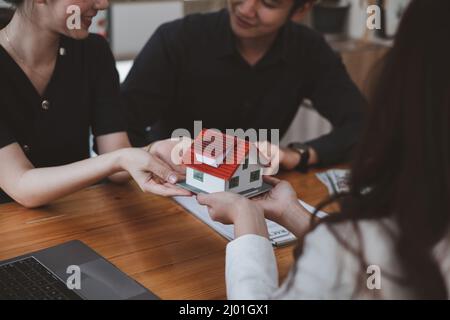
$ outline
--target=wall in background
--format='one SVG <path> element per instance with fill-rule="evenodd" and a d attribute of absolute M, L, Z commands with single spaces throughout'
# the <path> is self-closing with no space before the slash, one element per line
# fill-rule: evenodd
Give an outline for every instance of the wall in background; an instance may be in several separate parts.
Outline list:
<path fill-rule="evenodd" d="M 362 38 L 366 30 L 366 24 L 367 14 L 366 12 L 367 8 L 367 4 L 365 4 L 365 1 L 355 0 L 350 0 L 351 6 L 349 14 L 349 17 L 347 25 L 347 35 L 352 38 Z"/>
<path fill-rule="evenodd" d="M 165 22 L 179 18 L 187 14 L 195 12 L 204 12 L 217 10 L 226 5 L 226 0 L 151 0 L 147 1 L 137 1 L 111 2 L 111 18 L 110 25 L 112 48 L 115 55 L 119 60 L 134 58 L 159 25 Z M 367 15 L 366 11 L 367 7 L 366 1 L 356 0 L 349 0 L 351 3 L 350 13 L 347 25 L 347 33 L 350 38 L 362 38 L 366 32 L 366 21 Z M 387 21 L 395 21 L 388 25 L 388 32 L 391 33 L 396 29 L 398 20 L 396 18 L 410 1 L 410 0 L 387 1 Z M 0 0 L 0 7 L 8 5 L 2 0 Z M 100 33 L 105 33 L 100 26 Z"/>
<path fill-rule="evenodd" d="M 366 1 L 358 0 L 350 0 L 351 6 L 347 28 L 347 33 L 349 37 L 354 38 L 359 38 L 363 37 L 366 32 L 367 6 Z M 386 20 L 386 32 L 388 36 L 394 36 L 398 27 L 399 22 L 406 8 L 412 0 L 397 0 L 393 1 L 385 0 Z"/>
<path fill-rule="evenodd" d="M 96 14 L 98 15 L 94 17 L 93 22 L 89 30 L 90 32 L 99 34 L 105 37 L 105 38 L 109 38 L 108 29 L 108 23 L 109 25 L 108 17 L 108 13 L 105 9 L 105 11 L 101 11 Z"/>
<path fill-rule="evenodd" d="M 176 0 L 174 1 L 166 0 L 164 1 L 156 1 L 129 3 L 116 3 L 111 6 L 110 24 L 112 49 L 117 59 L 121 60 L 126 59 L 134 58 L 157 28 L 163 23 L 169 21 L 183 17 L 183 1 Z"/>
<path fill-rule="evenodd" d="M 185 0 L 184 3 L 184 13 L 185 15 L 193 13 L 206 12 L 217 11 L 225 7 L 226 7 L 227 1 L 228 0 Z"/>

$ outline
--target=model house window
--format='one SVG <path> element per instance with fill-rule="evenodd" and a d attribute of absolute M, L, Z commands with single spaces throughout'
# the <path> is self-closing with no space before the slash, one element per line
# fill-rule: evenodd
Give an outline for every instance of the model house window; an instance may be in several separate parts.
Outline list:
<path fill-rule="evenodd" d="M 229 188 L 231 189 L 237 187 L 239 184 L 239 176 L 235 176 L 237 177 L 233 177 L 229 182 Z"/>
<path fill-rule="evenodd" d="M 197 181 L 203 182 L 204 177 L 204 173 L 199 171 L 194 170 L 193 177 L 195 180 L 199 180 Z"/>
<path fill-rule="evenodd" d="M 250 182 L 258 181 L 260 177 L 260 170 L 255 171 L 251 172 L 250 177 Z"/>
<path fill-rule="evenodd" d="M 249 162 L 249 157 L 246 157 L 245 161 L 243 165 L 243 170 L 246 170 L 248 168 Z"/>

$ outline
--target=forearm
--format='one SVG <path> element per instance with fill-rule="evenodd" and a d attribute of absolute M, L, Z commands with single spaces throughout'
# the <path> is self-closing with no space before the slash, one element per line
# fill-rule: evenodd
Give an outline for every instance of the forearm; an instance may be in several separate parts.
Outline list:
<path fill-rule="evenodd" d="M 121 151 L 116 151 L 111 153 L 106 154 L 67 165 L 48 168 L 37 168 L 28 170 L 23 173 L 16 184 L 12 195 L 15 200 L 27 207 L 37 207 L 48 203 L 56 199 L 81 189 L 90 185 L 121 170 L 120 163 Z"/>
<path fill-rule="evenodd" d="M 235 238 L 248 234 L 252 234 L 261 236 L 267 238 L 269 237 L 268 233 L 267 226 L 264 216 L 263 211 L 252 210 L 248 208 L 249 209 L 243 210 L 238 215 L 234 222 L 234 228 Z"/>
<path fill-rule="evenodd" d="M 110 134 L 97 137 L 98 150 L 100 155 L 110 153 L 114 151 L 122 149 L 131 148 L 131 144 L 126 133 L 124 132 L 118 132 Z M 124 171 L 120 172 L 117 172 L 107 178 L 114 183 L 124 183 L 130 180 L 131 177 L 128 172 Z"/>
<path fill-rule="evenodd" d="M 114 183 L 118 184 L 122 184 L 127 182 L 132 178 L 129 173 L 125 171 L 121 171 L 108 176 L 108 180 L 109 180 Z"/>
<path fill-rule="evenodd" d="M 303 237 L 310 229 L 311 220 L 311 216 L 309 212 L 305 209 L 297 202 L 289 205 L 286 210 L 280 218 L 276 222 L 286 228 L 298 238 Z"/>
<path fill-rule="evenodd" d="M 350 158 L 351 152 L 354 147 L 357 143 L 361 132 L 362 123 L 356 121 L 352 121 L 341 127 L 336 127 L 328 134 L 313 140 L 305 143 L 315 149 L 321 166 L 327 166 L 332 165 L 346 161 Z"/>
<path fill-rule="evenodd" d="M 119 184 L 125 183 L 129 181 L 132 177 L 129 173 L 125 171 L 121 171 L 109 176 L 108 178 L 111 182 Z M 150 149 L 152 145 L 152 143 L 141 148 L 143 150 L 147 152 L 148 153 L 150 153 Z M 125 142 L 122 146 L 119 147 L 123 148 L 127 148 L 132 147 L 127 138 L 126 144 Z M 120 148 L 118 148 L 113 149 L 116 150 Z"/>
<path fill-rule="evenodd" d="M 281 164 L 282 168 L 286 170 L 291 170 L 295 169 L 300 162 L 301 158 L 301 157 L 300 153 L 292 149 L 288 148 L 283 148 L 282 150 L 284 155 L 282 160 L 280 164 Z M 310 155 L 308 161 L 308 165 L 311 166 L 316 164 L 319 163 L 319 157 L 317 153 L 314 148 L 309 148 L 309 153 Z"/>

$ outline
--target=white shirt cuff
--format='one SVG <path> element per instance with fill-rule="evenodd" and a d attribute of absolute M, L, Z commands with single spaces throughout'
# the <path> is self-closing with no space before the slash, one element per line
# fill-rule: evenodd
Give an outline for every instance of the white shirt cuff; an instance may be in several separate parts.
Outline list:
<path fill-rule="evenodd" d="M 276 261 L 271 242 L 266 238 L 253 234 L 249 234 L 240 237 L 232 241 L 227 245 L 226 254 L 226 273 L 227 293 L 228 299 L 268 299 L 273 292 L 278 288 L 278 274 Z"/>

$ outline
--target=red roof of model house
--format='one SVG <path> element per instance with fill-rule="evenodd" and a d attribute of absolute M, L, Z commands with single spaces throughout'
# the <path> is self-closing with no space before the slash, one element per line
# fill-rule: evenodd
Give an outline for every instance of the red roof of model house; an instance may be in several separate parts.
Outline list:
<path fill-rule="evenodd" d="M 188 167 L 214 176 L 226 180 L 231 179 L 238 168 L 245 159 L 251 148 L 251 143 L 233 136 L 226 135 L 216 131 L 203 129 L 194 141 L 183 157 L 183 163 Z"/>

